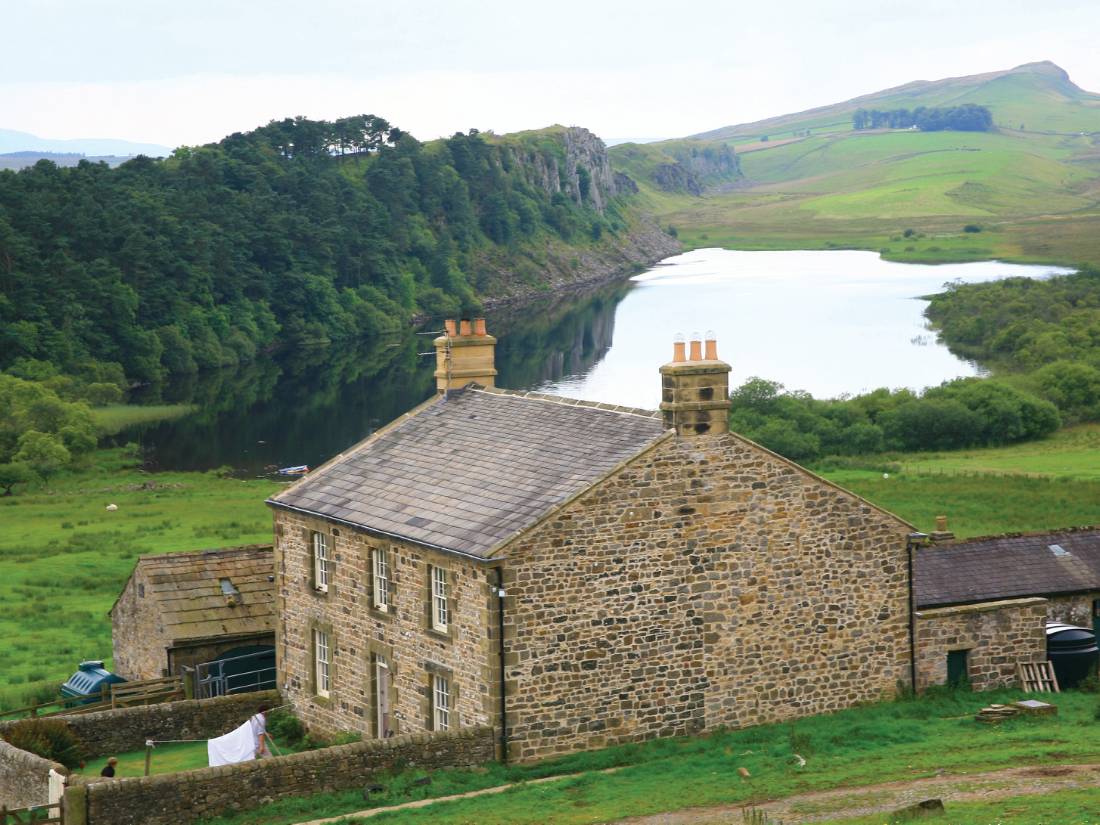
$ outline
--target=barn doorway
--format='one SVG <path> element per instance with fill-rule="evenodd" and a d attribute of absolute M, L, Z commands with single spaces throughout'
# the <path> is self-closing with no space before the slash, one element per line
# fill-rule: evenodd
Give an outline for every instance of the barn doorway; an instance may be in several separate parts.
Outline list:
<path fill-rule="evenodd" d="M 234 648 L 226 652 L 213 661 L 196 665 L 196 698 L 210 698 L 215 696 L 274 689 L 276 684 L 275 648 L 269 644 Z"/>
<path fill-rule="evenodd" d="M 957 687 L 965 685 L 969 682 L 968 673 L 968 658 L 969 650 L 956 650 L 948 652 L 947 659 L 947 685 L 953 687 Z"/>

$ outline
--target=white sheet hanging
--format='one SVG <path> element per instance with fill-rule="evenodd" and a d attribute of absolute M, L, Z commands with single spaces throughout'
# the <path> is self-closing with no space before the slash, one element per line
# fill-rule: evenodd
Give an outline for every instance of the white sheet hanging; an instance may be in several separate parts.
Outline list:
<path fill-rule="evenodd" d="M 250 719 L 231 732 L 222 736 L 208 741 L 208 760 L 211 767 L 227 764 L 233 764 L 251 760 L 255 758 L 256 740 Z"/>

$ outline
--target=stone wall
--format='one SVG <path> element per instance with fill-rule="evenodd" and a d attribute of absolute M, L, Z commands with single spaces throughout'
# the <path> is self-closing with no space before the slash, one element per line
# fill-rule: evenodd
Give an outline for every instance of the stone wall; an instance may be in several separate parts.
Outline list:
<path fill-rule="evenodd" d="M 1061 622 L 1093 630 L 1093 603 L 1100 598 L 1100 592 L 1094 592 L 1089 593 L 1048 597 L 1048 619 L 1052 621 Z"/>
<path fill-rule="evenodd" d="M 0 738 L 0 805 L 15 808 L 46 804 L 49 800 L 49 773 L 51 768 L 62 774 L 69 773 L 63 766 L 17 748 Z"/>
<path fill-rule="evenodd" d="M 70 825 L 181 825 L 232 811 L 258 807 L 280 798 L 362 788 L 376 782 L 385 785 L 387 771 L 404 768 L 436 769 L 479 766 L 493 759 L 496 736 L 492 728 L 470 728 L 459 731 L 373 740 L 239 764 L 150 777 L 113 780 L 96 779 L 75 783 L 65 792 L 66 822 Z"/>
<path fill-rule="evenodd" d="M 265 691 L 204 700 L 190 700 L 56 717 L 63 720 L 82 742 L 88 759 L 142 749 L 147 739 L 207 739 L 227 733 L 251 717 L 262 704 L 277 706 L 282 702 L 277 691 Z M 0 723 L 0 731 L 9 726 L 12 722 Z"/>
<path fill-rule="evenodd" d="M 658 736 L 691 733 L 721 726 L 744 726 L 826 712 L 891 695 L 909 679 L 908 601 L 906 539 L 910 526 L 733 433 L 668 439 L 626 465 L 618 473 L 557 512 L 505 551 L 506 684 L 510 759 L 526 760 Z"/>
<path fill-rule="evenodd" d="M 966 650 L 968 679 L 973 689 L 982 690 L 1014 686 L 1018 683 L 1017 663 L 1046 660 L 1045 622 L 1048 608 L 1047 600 L 1042 598 L 1026 598 L 923 610 L 916 613 L 918 689 L 946 683 L 948 652 Z"/>
<path fill-rule="evenodd" d="M 144 597 L 144 593 L 150 587 L 148 577 L 140 564 L 136 564 L 132 573 L 111 611 L 112 627 L 113 670 L 127 680 L 153 679 L 165 675 L 168 664 L 163 623 L 153 599 Z"/>
<path fill-rule="evenodd" d="M 490 612 L 492 570 L 474 562 L 402 542 L 386 541 L 318 519 L 278 510 L 274 513 L 276 538 L 277 657 L 280 685 L 298 717 L 312 730 L 327 734 L 350 730 L 377 737 L 374 658 L 382 655 L 390 667 L 392 720 L 397 733 L 415 733 L 430 729 L 429 685 L 431 673 L 444 673 L 451 679 L 452 727 L 492 724 L 495 718 L 488 688 L 496 647 L 486 633 Z M 450 620 L 447 634 L 439 634 L 428 627 L 428 565 L 445 567 L 448 574 Z M 332 650 L 332 687 L 328 698 L 318 697 L 313 682 L 313 628 L 326 629 Z M 370 548 L 383 547 L 390 551 L 390 606 L 384 613 L 373 608 Z M 313 583 L 310 531 L 328 533 L 331 563 L 327 593 L 318 592 Z"/>

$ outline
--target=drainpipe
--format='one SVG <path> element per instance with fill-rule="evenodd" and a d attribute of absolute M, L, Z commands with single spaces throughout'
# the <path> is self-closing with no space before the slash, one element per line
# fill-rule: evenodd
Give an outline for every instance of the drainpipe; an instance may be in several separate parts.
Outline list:
<path fill-rule="evenodd" d="M 917 693 L 917 661 L 915 599 L 914 582 L 914 549 L 928 540 L 927 534 L 917 532 L 909 534 L 907 538 L 907 571 L 909 622 L 909 642 L 911 687 L 914 697 Z"/>
<path fill-rule="evenodd" d="M 496 588 L 498 597 L 499 671 L 500 715 L 500 738 L 502 763 L 506 765 L 508 761 L 508 737 L 506 715 L 506 697 L 505 686 L 506 682 L 505 663 L 505 620 L 504 616 L 506 592 L 504 588 L 503 567 L 497 567 L 497 584 Z"/>

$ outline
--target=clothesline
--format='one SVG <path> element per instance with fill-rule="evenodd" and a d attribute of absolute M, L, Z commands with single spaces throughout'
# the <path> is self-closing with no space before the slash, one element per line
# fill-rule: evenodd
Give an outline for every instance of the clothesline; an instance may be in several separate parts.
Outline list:
<path fill-rule="evenodd" d="M 206 739 L 168 739 L 164 740 L 154 739 L 146 739 L 146 746 L 151 747 L 158 744 L 177 743 L 185 743 L 206 742 L 210 740 Z M 285 703 L 281 705 L 269 708 L 264 712 L 267 713 L 287 707 L 290 707 L 290 703 Z"/>

